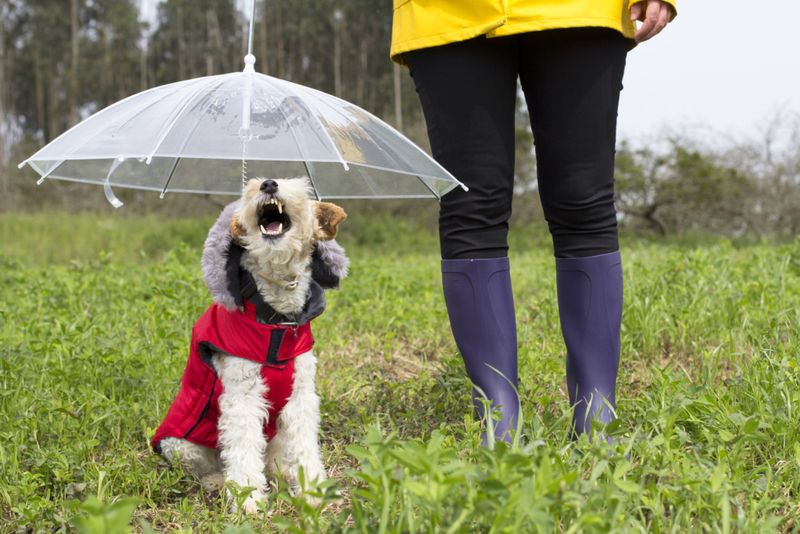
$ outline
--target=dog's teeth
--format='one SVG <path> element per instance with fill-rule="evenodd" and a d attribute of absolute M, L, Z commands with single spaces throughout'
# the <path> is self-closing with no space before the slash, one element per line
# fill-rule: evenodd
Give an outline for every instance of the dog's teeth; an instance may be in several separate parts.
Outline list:
<path fill-rule="evenodd" d="M 266 229 L 262 226 L 264 225 L 260 225 L 260 229 L 262 234 L 266 234 L 268 233 Z"/>
<path fill-rule="evenodd" d="M 280 214 L 282 214 L 282 204 L 279 200 L 277 203 L 278 209 Z"/>
<path fill-rule="evenodd" d="M 277 232 L 278 233 L 282 233 L 283 230 L 282 223 L 280 223 L 279 228 Z"/>

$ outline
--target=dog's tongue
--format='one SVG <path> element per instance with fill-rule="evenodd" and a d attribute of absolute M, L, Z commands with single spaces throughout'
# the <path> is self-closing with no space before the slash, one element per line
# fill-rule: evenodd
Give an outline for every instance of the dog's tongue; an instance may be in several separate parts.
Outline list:
<path fill-rule="evenodd" d="M 279 231 L 281 224 L 280 222 L 272 222 L 267 225 L 266 230 L 270 232 L 275 232 Z"/>

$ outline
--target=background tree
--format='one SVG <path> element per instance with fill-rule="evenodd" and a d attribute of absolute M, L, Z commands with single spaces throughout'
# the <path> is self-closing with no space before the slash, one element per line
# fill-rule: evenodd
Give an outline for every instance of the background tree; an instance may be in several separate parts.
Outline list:
<path fill-rule="evenodd" d="M 46 187 L 37 187 L 30 170 L 17 171 L 16 164 L 84 117 L 145 88 L 192 78 L 242 70 L 251 5 L 244 5 L 245 13 L 238 12 L 234 0 L 161 0 L 153 23 L 141 20 L 136 0 L 0 0 L 0 209 L 109 209 L 99 188 L 51 180 Z M 752 235 L 786 238 L 800 231 L 800 116 L 781 116 L 767 124 L 762 139 L 722 142 L 713 147 L 690 136 L 671 138 L 658 149 L 633 147 L 623 142 L 618 150 L 616 172 L 620 225 L 627 231 L 663 235 L 711 232 L 732 237 Z M 258 0 L 253 48 L 260 72 L 341 96 L 393 124 L 424 149 L 429 149 L 424 119 L 412 79 L 406 69 L 395 69 L 388 57 L 393 13 L 384 0 Z M 515 222 L 541 221 L 543 217 L 537 190 L 533 138 L 523 100 L 518 101 L 516 123 Z M 167 211 L 176 215 L 214 212 L 226 199 L 173 196 L 162 202 L 143 202 L 149 193 L 123 190 L 118 193 L 128 203 L 127 213 Z M 437 205 L 373 202 L 354 208 L 414 215 L 435 228 Z"/>
<path fill-rule="evenodd" d="M 712 155 L 681 146 L 673 142 L 669 153 L 660 155 L 647 148 L 631 150 L 625 142 L 617 153 L 616 172 L 617 207 L 623 223 L 631 227 L 644 227 L 664 235 L 671 233 L 681 234 L 690 231 L 704 231 L 734 235 L 743 233 L 752 228 L 752 184 L 745 174 L 727 165 Z"/>

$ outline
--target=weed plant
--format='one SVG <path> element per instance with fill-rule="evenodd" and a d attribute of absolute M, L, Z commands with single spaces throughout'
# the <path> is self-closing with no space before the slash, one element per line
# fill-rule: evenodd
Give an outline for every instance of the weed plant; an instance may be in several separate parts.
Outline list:
<path fill-rule="evenodd" d="M 348 219 L 340 231 L 354 264 L 340 291 L 328 293 L 328 311 L 315 321 L 316 352 L 320 362 L 318 390 L 322 398 L 322 445 L 331 480 L 316 490 L 326 505 L 314 509 L 277 482 L 259 517 L 229 514 L 223 498 L 153 454 L 147 445 L 179 387 L 193 323 L 211 302 L 199 272 L 200 247 L 210 222 L 44 216 L 0 219 L 3 236 L 0 264 L 0 532 L 124 532 L 130 523 L 143 532 L 483 532 L 800 532 L 800 359 L 800 242 L 779 247 L 764 244 L 735 248 L 725 241 L 691 248 L 630 240 L 623 247 L 625 294 L 617 420 L 600 430 L 616 438 L 617 445 L 569 439 L 570 414 L 564 382 L 564 347 L 559 328 L 553 259 L 547 242 L 516 233 L 511 264 L 517 310 L 524 437 L 519 447 L 480 448 L 480 426 L 471 409 L 470 386 L 450 335 L 441 289 L 436 239 L 410 224 L 381 217 Z M 233 487 L 240 499 L 250 489 Z"/>

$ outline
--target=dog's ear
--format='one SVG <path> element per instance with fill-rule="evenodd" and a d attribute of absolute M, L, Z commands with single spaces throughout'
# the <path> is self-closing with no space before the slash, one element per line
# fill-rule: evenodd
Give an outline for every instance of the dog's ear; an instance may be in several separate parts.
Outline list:
<path fill-rule="evenodd" d="M 316 202 L 315 211 L 316 216 L 319 227 L 315 232 L 315 237 L 317 240 L 326 241 L 334 239 L 338 232 L 338 224 L 345 220 L 347 216 L 343 209 L 335 204 L 322 202 Z"/>
<path fill-rule="evenodd" d="M 247 234 L 243 226 L 239 223 L 238 219 L 238 215 L 234 214 L 230 226 L 232 238 L 234 243 L 238 245 L 243 246 L 242 238 Z"/>

